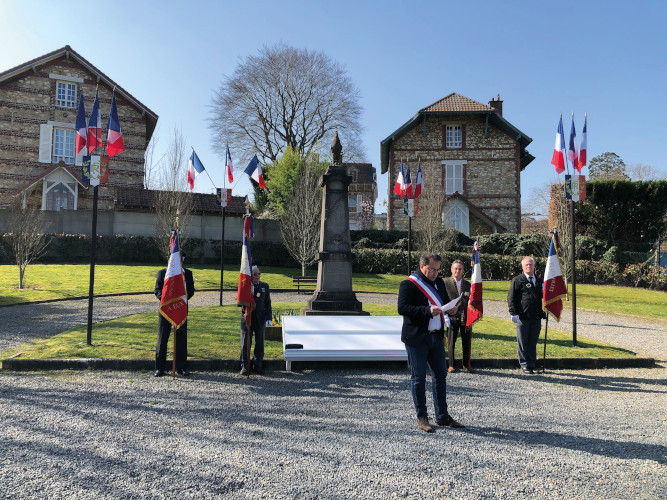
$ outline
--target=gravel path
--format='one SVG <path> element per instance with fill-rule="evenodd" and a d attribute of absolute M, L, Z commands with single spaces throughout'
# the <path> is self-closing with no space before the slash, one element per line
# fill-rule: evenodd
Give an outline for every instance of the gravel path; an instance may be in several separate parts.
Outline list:
<path fill-rule="evenodd" d="M 577 337 L 586 337 L 630 350 L 641 356 L 652 357 L 662 364 L 667 363 L 667 320 L 648 320 L 629 316 L 577 310 Z M 39 304 L 29 304 L 0 308 L 0 351 L 13 347 L 30 340 L 57 334 L 74 326 L 87 324 L 88 299 Z M 156 310 L 158 303 L 152 294 L 95 298 L 93 320 L 97 322 L 127 315 Z M 509 320 L 506 302 L 485 300 L 485 315 Z M 357 298 L 364 303 L 396 305 L 396 295 L 357 293 Z M 194 307 L 219 304 L 219 292 L 197 292 L 191 302 Z M 309 296 L 295 293 L 272 293 L 273 302 L 304 302 Z M 560 324 L 550 320 L 550 328 L 572 332 L 571 309 L 566 306 Z M 235 301 L 235 292 L 224 292 L 223 303 L 229 304 Z"/>
<path fill-rule="evenodd" d="M 0 498 L 9 498 L 325 498 L 586 498 L 655 499 L 667 497 L 667 389 L 662 369 L 563 371 L 528 378 L 506 370 L 486 370 L 474 375 L 460 373 L 448 377 L 449 408 L 453 416 L 468 426 L 463 430 L 439 428 L 431 435 L 417 430 L 406 371 L 350 370 L 291 373 L 279 372 L 247 378 L 227 373 L 196 373 L 188 379 L 153 378 L 150 374 L 111 372 L 0 373 Z"/>

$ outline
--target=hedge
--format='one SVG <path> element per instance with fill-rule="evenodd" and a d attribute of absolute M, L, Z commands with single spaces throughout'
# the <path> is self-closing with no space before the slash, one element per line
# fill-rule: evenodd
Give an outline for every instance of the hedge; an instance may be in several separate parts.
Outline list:
<path fill-rule="evenodd" d="M 620 251 L 615 247 L 611 247 L 599 256 L 605 246 L 593 242 L 586 250 L 600 260 L 576 260 L 577 282 L 591 284 L 609 284 L 667 290 L 667 272 L 646 262 L 622 265 L 615 262 Z M 118 235 L 110 238 L 97 236 L 96 262 L 127 262 L 149 264 L 164 264 L 164 259 L 160 254 L 154 240 L 148 237 Z M 353 253 L 352 272 L 362 273 L 407 275 L 407 251 L 394 249 L 354 248 Z M 53 236 L 46 253 L 39 261 L 43 263 L 83 263 L 90 261 L 90 237 L 86 235 L 73 235 L 59 234 Z M 527 251 L 518 255 L 490 254 L 480 249 L 483 280 L 508 280 L 521 272 L 520 255 L 531 254 Z M 301 268 L 289 254 L 281 242 L 253 241 L 252 246 L 253 261 L 263 266 L 294 268 Z M 220 262 L 220 241 L 189 238 L 183 245 L 190 263 L 216 264 Z M 447 275 L 452 261 L 458 259 L 464 263 L 466 270 L 470 270 L 470 251 L 443 252 L 443 274 Z M 225 247 L 225 264 L 238 264 L 241 259 L 241 241 L 227 241 Z M 7 235 L 3 235 L 0 241 L 0 264 L 13 264 Z M 493 235 L 486 244 L 500 246 L 519 241 L 515 235 Z M 417 268 L 420 253 L 413 250 L 411 264 L 413 270 Z M 545 269 L 546 257 L 535 257 L 537 269 Z M 538 240 L 523 238 L 523 247 L 526 251 Z"/>

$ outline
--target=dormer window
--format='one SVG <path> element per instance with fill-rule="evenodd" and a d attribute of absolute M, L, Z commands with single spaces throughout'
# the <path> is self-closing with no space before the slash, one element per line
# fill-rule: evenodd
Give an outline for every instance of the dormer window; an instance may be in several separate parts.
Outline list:
<path fill-rule="evenodd" d="M 56 84 L 56 106 L 58 107 L 74 109 L 76 106 L 77 84 L 65 82 L 58 81 Z"/>

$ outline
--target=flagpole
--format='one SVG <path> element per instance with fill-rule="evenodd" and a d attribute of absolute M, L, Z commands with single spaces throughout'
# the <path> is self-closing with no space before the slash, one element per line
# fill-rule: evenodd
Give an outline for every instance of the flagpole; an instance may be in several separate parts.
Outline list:
<path fill-rule="evenodd" d="M 546 346 L 547 342 L 548 322 L 549 316 L 547 312 L 547 315 L 545 327 L 544 347 L 543 358 L 543 369 L 542 373 L 544 374 L 545 373 L 546 363 Z"/>
<path fill-rule="evenodd" d="M 176 341 L 177 329 L 175 325 L 173 325 L 173 345 L 172 368 L 172 380 L 175 379 L 176 367 Z M 183 274 L 183 265 L 181 243 L 179 239 L 179 210 L 177 207 L 176 222 L 176 236 L 179 249 L 179 257 L 181 265 L 181 271 Z M 187 316 L 186 319 L 187 322 Z"/>
<path fill-rule="evenodd" d="M 224 268 L 225 246 L 225 207 L 223 204 L 222 209 L 222 217 L 221 240 L 221 257 L 220 280 L 220 290 L 219 305 L 222 306 L 223 304 L 223 294 L 224 272 Z"/>

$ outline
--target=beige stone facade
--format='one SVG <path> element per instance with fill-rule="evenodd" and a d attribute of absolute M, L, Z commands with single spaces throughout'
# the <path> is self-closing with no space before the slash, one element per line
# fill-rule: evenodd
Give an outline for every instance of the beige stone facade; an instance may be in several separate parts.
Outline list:
<path fill-rule="evenodd" d="M 413 118 L 382 142 L 382 173 L 388 172 L 388 199 L 390 203 L 388 210 L 388 229 L 407 229 L 408 218 L 403 214 L 403 202 L 393 191 L 402 162 L 405 168 L 409 161 L 412 182 L 415 182 L 419 161 L 421 166 L 425 191 L 434 189 L 439 191 L 446 203 L 443 213 L 443 222 L 473 236 L 498 232 L 521 232 L 520 204 L 520 172 L 534 158 L 524 149 L 531 139 L 502 118 L 502 101 L 493 101 L 485 105 L 457 94 L 451 94 L 441 100 L 419 111 Z"/>
<path fill-rule="evenodd" d="M 347 166 L 348 175 L 352 176 L 352 182 L 349 186 L 348 191 L 348 205 L 350 229 L 363 229 L 358 217 L 362 209 L 362 203 L 366 202 L 369 203 L 372 210 L 373 216 L 371 220 L 371 225 L 374 218 L 374 205 L 378 195 L 377 186 L 376 169 L 369 163 L 348 163 Z"/>
<path fill-rule="evenodd" d="M 45 185 L 48 181 L 50 187 L 59 182 L 76 190 L 76 209 L 92 209 L 92 188 L 87 189 L 79 183 L 81 174 L 80 159 L 68 156 L 64 161 L 70 168 L 47 172 L 60 158 L 54 144 L 70 143 L 75 124 L 80 91 L 84 94 L 87 121 L 89 117 L 97 89 L 99 93 L 103 141 L 107 136 L 107 124 L 114 87 L 125 150 L 109 160 L 109 182 L 99 186 L 99 205 L 100 210 L 113 209 L 116 189 L 144 187 L 144 153 L 159 117 L 69 47 L 65 47 L 14 68 L 0 73 L 0 200 L 6 201 L 30 185 L 31 203 L 38 203 L 46 193 Z M 61 208 L 72 209 L 72 204 L 65 203 Z M 56 139 L 56 129 L 65 134 Z M 72 179 L 71 172 L 78 173 L 79 179 Z M 58 89 L 68 91 L 57 96 Z M 48 177 L 40 179 L 46 172 Z"/>

